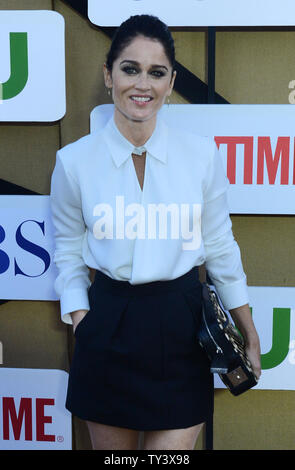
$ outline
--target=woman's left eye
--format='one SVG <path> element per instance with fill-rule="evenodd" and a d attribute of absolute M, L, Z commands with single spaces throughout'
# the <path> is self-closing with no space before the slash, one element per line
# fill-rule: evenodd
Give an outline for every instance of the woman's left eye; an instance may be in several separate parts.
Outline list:
<path fill-rule="evenodd" d="M 151 72 L 152 75 L 158 78 L 162 77 L 166 74 L 164 72 L 157 70 L 155 70 Z"/>

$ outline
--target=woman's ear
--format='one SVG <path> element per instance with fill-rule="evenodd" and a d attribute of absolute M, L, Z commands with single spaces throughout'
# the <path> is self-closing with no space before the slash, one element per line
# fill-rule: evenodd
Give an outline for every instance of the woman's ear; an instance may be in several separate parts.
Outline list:
<path fill-rule="evenodd" d="M 176 76 L 177 71 L 176 73 L 175 69 L 172 74 L 171 80 L 169 86 L 169 90 L 167 96 L 170 96 L 172 92 L 173 89 Z"/>
<path fill-rule="evenodd" d="M 107 67 L 105 63 L 104 62 L 103 69 L 105 85 L 108 89 L 112 88 L 112 79 L 110 70 Z"/>

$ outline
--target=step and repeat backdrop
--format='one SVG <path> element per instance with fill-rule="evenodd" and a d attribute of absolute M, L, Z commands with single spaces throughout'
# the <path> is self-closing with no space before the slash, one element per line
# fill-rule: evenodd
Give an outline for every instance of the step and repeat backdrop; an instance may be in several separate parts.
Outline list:
<path fill-rule="evenodd" d="M 232 214 L 281 215 L 295 216 L 295 151 L 294 108 L 292 104 L 282 105 L 165 105 L 161 111 L 162 117 L 172 126 L 182 126 L 199 134 L 211 136 L 215 139 L 230 184 L 229 205 Z M 62 119 L 66 112 L 65 63 L 65 22 L 61 14 L 51 11 L 0 11 L 0 122 L 54 122 Z M 54 243 L 48 196 L 30 195 L 26 196 L 0 195 L 0 300 L 35 300 L 58 301 L 53 285 L 57 272 L 53 262 Z M 68 374 L 62 370 L 6 368 L 4 362 L 0 369 L 0 448 L 5 449 L 71 449 L 71 417 L 64 406 Z M 294 1 L 285 1 L 283 5 L 271 0 L 258 2 L 251 0 L 244 4 L 231 0 L 213 0 L 189 0 L 176 3 L 172 9 L 169 1 L 143 0 L 109 0 L 107 9 L 104 1 L 88 0 L 89 21 L 100 26 L 116 26 L 133 13 L 154 13 L 172 26 L 215 26 L 290 25 L 295 17 Z M 295 390 L 295 287 L 250 286 L 249 290 L 253 317 L 261 340 L 263 373 L 256 390 Z M 90 116 L 90 132 L 95 132 L 105 124 L 113 112 L 113 105 L 100 105 L 93 109 Z M 223 388 L 221 383 L 216 377 L 215 388 Z M 1 342 L 0 355 L 4 354 Z"/>

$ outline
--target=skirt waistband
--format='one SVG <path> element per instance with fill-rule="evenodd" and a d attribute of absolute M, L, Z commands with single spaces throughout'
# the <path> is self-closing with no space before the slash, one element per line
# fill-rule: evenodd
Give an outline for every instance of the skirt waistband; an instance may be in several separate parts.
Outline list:
<path fill-rule="evenodd" d="M 153 295 L 157 293 L 161 293 L 183 288 L 187 289 L 195 287 L 199 277 L 199 273 L 198 266 L 195 266 L 188 272 L 174 279 L 168 280 L 153 281 L 151 282 L 139 284 L 132 284 L 128 281 L 123 281 L 114 279 L 97 269 L 95 273 L 94 284 L 98 287 L 106 291 L 110 291 L 114 294 L 127 295 Z"/>

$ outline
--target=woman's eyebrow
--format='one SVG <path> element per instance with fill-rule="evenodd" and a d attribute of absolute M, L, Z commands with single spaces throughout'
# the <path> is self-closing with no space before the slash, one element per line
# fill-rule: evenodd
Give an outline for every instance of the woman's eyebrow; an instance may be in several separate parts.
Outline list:
<path fill-rule="evenodd" d="M 131 60 L 124 60 L 119 64 L 121 65 L 125 63 L 131 63 L 131 64 L 139 66 L 140 65 L 137 61 Z M 152 63 L 151 67 L 156 68 L 163 68 L 167 70 L 168 72 L 168 68 L 165 65 L 153 64 Z"/>

